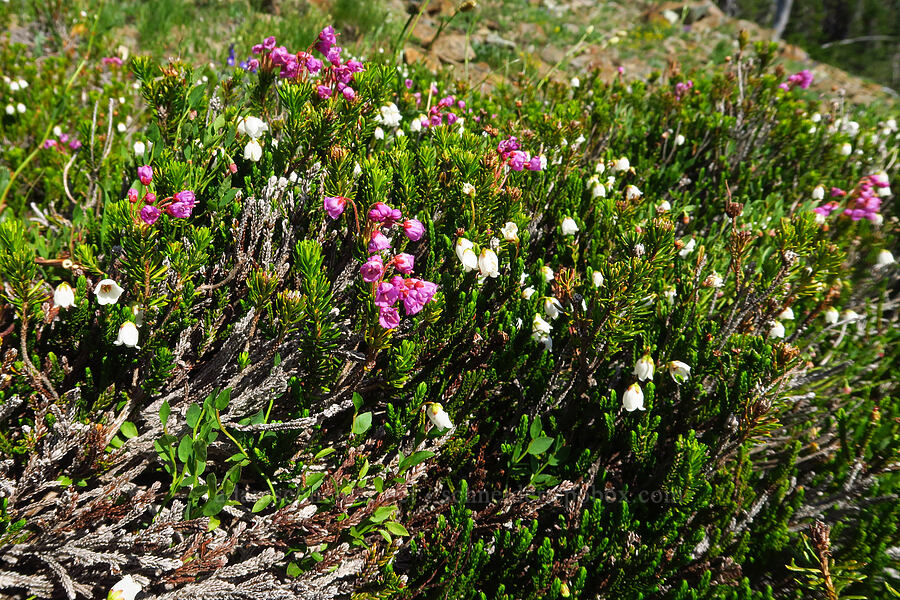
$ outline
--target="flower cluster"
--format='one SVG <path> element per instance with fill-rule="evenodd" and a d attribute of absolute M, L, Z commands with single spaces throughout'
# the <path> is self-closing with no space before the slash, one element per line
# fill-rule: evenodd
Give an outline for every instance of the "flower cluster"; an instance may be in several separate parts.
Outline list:
<path fill-rule="evenodd" d="M 780 89 L 787 91 L 795 87 L 799 87 L 802 89 L 808 89 L 813 81 L 813 75 L 809 70 L 805 69 L 790 76 L 786 82 L 779 84 Z"/>
<path fill-rule="evenodd" d="M 622 397 L 624 409 L 630 413 L 636 410 L 645 410 L 644 403 L 644 393 L 639 382 L 653 379 L 655 371 L 655 362 L 649 354 L 645 354 L 636 363 L 632 374 L 639 380 L 628 387 Z M 683 383 L 690 377 L 691 367 L 682 361 L 674 360 L 666 363 L 666 369 L 675 383 L 679 385 Z"/>
<path fill-rule="evenodd" d="M 260 57 L 247 60 L 246 69 L 254 71 L 260 68 L 277 73 L 283 79 L 299 79 L 311 76 L 320 76 L 320 81 L 316 88 L 316 93 L 320 99 L 330 98 L 336 91 L 340 93 L 348 100 L 353 100 L 356 96 L 356 92 L 351 86 L 354 74 L 364 70 L 363 63 L 352 59 L 344 61 L 341 56 L 343 49 L 336 45 L 336 34 L 332 26 L 327 26 L 319 33 L 314 48 L 325 57 L 328 64 L 317 58 L 310 51 L 300 51 L 291 54 L 284 46 L 277 46 L 275 37 L 271 36 L 252 48 L 253 54 Z"/>
<path fill-rule="evenodd" d="M 138 308 L 134 308 L 133 313 L 137 322 L 126 320 L 120 326 L 117 338 L 114 342 L 115 345 L 124 345 L 128 347 L 137 347 L 139 336 L 138 327 L 142 321 L 143 312 Z M 98 304 L 103 306 L 117 303 L 124 290 L 114 280 L 106 278 L 98 282 L 93 290 Z M 56 308 L 66 309 L 76 306 L 75 291 L 68 282 L 61 282 L 56 288 L 53 295 L 53 303 Z"/>
<path fill-rule="evenodd" d="M 502 162 L 509 166 L 513 171 L 521 171 L 525 169 L 532 171 L 542 171 L 546 166 L 546 158 L 542 156 L 531 156 L 530 153 L 521 150 L 519 140 L 513 136 L 499 142 L 497 149 Z"/>
<path fill-rule="evenodd" d="M 67 148 L 72 151 L 76 151 L 81 148 L 82 144 L 75 136 L 63 132 L 59 125 L 53 128 L 53 133 L 56 137 L 45 140 L 42 146 L 45 149 L 55 149 L 61 152 L 65 152 Z"/>
<path fill-rule="evenodd" d="M 256 117 L 250 116 L 240 118 L 237 127 L 237 133 L 241 135 L 247 135 L 250 139 L 244 148 L 243 159 L 258 162 L 262 156 L 262 146 L 258 140 L 269 130 L 268 124 Z"/>
<path fill-rule="evenodd" d="M 195 193 L 190 190 L 183 190 L 170 197 L 159 200 L 154 192 L 149 189 L 153 179 L 153 171 L 151 166 L 145 165 L 138 168 L 138 177 L 146 192 L 140 199 L 144 204 L 139 213 L 141 221 L 148 225 L 154 225 L 163 212 L 174 218 L 186 218 L 190 216 L 196 203 Z M 139 201 L 139 191 L 135 188 L 130 188 L 127 194 L 128 199 L 133 205 Z"/>
<path fill-rule="evenodd" d="M 840 213 L 854 221 L 865 219 L 877 224 L 882 223 L 883 217 L 879 212 L 882 202 L 881 197 L 891 195 L 890 182 L 885 172 L 881 171 L 877 173 L 863 177 L 851 193 L 849 194 L 838 188 L 832 188 L 831 197 L 846 197 L 844 208 Z M 841 203 L 832 200 L 813 209 L 817 222 L 823 223 L 827 217 L 841 208 Z M 820 193 L 814 193 L 814 198 L 819 198 L 824 195 Z"/>
<path fill-rule="evenodd" d="M 375 304 L 379 311 L 379 324 L 387 330 L 399 326 L 400 316 L 397 305 L 402 304 L 406 315 L 410 316 L 418 313 L 432 300 L 437 290 L 437 284 L 417 278 L 402 276 L 412 274 L 414 267 L 414 255 L 402 252 L 390 256 L 391 240 L 383 233 L 396 225 L 410 241 L 420 241 L 425 233 L 423 224 L 417 219 L 404 219 L 401 210 L 391 207 L 383 202 L 376 202 L 367 213 L 368 221 L 366 229 L 368 258 L 359 269 L 364 282 L 372 284 L 375 295 Z M 324 198 L 324 207 L 330 218 L 337 219 L 344 211 L 348 202 L 353 202 L 346 197 L 337 196 Z"/>
<path fill-rule="evenodd" d="M 465 109 L 466 103 L 462 100 L 457 100 L 452 94 L 440 99 L 435 105 L 430 107 L 427 115 L 422 115 L 412 123 L 412 131 L 419 131 L 424 128 L 440 126 L 444 124 L 449 125 L 453 125 L 460 122 L 461 117 L 450 109 L 456 107 L 460 110 Z M 416 98 L 418 103 L 420 95 Z"/>
<path fill-rule="evenodd" d="M 688 80 L 684 82 L 678 82 L 675 86 L 675 96 L 676 100 L 680 100 L 683 97 L 687 95 L 689 91 L 693 88 L 693 84 L 692 80 Z"/>

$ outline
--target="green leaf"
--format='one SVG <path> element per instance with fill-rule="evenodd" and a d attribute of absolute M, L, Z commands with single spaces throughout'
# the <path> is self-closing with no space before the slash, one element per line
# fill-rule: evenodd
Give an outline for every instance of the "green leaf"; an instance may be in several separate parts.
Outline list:
<path fill-rule="evenodd" d="M 223 495 L 217 495 L 205 503 L 202 509 L 202 513 L 204 516 L 211 517 L 219 513 L 228 501 Z"/>
<path fill-rule="evenodd" d="M 294 562 L 290 562 L 287 567 L 286 572 L 288 576 L 294 578 L 298 577 L 303 574 L 303 570 Z"/>
<path fill-rule="evenodd" d="M 314 491 L 320 486 L 326 475 L 327 474 L 319 472 L 307 475 L 306 480 L 306 486 L 310 492 Z"/>
<path fill-rule="evenodd" d="M 171 410 L 169 405 L 167 401 L 164 401 L 161 406 L 159 412 L 160 419 L 164 429 L 166 427 L 168 419 L 170 415 Z"/>
<path fill-rule="evenodd" d="M 391 533 L 397 536 L 408 536 L 410 535 L 406 528 L 401 524 L 395 521 L 389 521 L 385 524 L 385 528 Z"/>
<path fill-rule="evenodd" d="M 317 461 L 322 458 L 328 456 L 336 451 L 334 448 L 325 448 L 317 453 L 314 457 L 312 461 Z"/>
<path fill-rule="evenodd" d="M 228 405 L 230 401 L 231 390 L 230 388 L 226 388 L 219 393 L 216 399 L 215 404 L 215 408 L 221 411 L 225 409 Z"/>
<path fill-rule="evenodd" d="M 252 512 L 255 513 L 259 512 L 265 509 L 274 499 L 271 494 L 266 494 L 257 500 L 254 504 L 252 508 Z"/>
<path fill-rule="evenodd" d="M 431 451 L 418 451 L 400 461 L 398 468 L 399 473 L 403 473 L 410 468 L 436 455 Z"/>
<path fill-rule="evenodd" d="M 363 404 L 363 399 L 360 394 L 354 392 L 352 397 L 352 401 L 356 411 L 360 410 Z"/>
<path fill-rule="evenodd" d="M 182 437 L 177 449 L 177 454 L 178 458 L 181 462 L 186 464 L 191 456 L 192 448 L 192 438 L 188 435 L 184 435 L 186 436 Z"/>
<path fill-rule="evenodd" d="M 353 434 L 360 435 L 364 434 L 371 428 L 373 413 L 371 412 L 367 412 L 358 415 L 354 420 L 352 428 Z"/>
<path fill-rule="evenodd" d="M 378 531 L 385 539 L 389 544 L 393 541 L 390 535 L 387 531 L 383 529 L 379 529 Z"/>
<path fill-rule="evenodd" d="M 542 430 L 542 424 L 541 420 L 539 416 L 536 416 L 530 427 L 530 436 L 532 440 L 536 439 L 541 436 Z"/>
<path fill-rule="evenodd" d="M 391 517 L 396 511 L 397 507 L 393 505 L 388 506 L 384 506 L 377 508 L 371 518 L 373 522 L 380 523 Z"/>
<path fill-rule="evenodd" d="M 202 410 L 200 406 L 195 403 L 191 404 L 186 413 L 186 417 L 187 425 L 192 429 L 196 427 L 201 415 Z"/>
<path fill-rule="evenodd" d="M 127 439 L 130 439 L 138 436 L 138 432 L 136 426 L 132 422 L 124 421 L 120 429 L 121 434 Z"/>
<path fill-rule="evenodd" d="M 542 454 L 552 446 L 554 439 L 555 438 L 544 436 L 532 440 L 527 449 L 527 453 L 536 456 Z"/>
<path fill-rule="evenodd" d="M 381 476 L 376 476 L 373 480 L 373 486 L 375 490 L 379 493 L 383 493 L 384 489 L 384 482 Z"/>

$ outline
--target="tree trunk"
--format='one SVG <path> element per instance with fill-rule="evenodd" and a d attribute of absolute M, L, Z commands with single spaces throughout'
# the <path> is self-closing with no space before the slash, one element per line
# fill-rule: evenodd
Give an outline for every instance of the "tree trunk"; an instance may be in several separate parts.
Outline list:
<path fill-rule="evenodd" d="M 774 0 L 775 6 L 775 14 L 773 26 L 774 29 L 773 40 L 780 40 L 788 22 L 793 1 L 794 0 Z"/>

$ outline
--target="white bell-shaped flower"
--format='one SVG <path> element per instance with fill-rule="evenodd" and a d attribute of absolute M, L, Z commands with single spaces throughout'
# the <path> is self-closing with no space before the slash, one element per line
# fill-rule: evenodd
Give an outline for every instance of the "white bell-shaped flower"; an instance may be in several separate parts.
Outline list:
<path fill-rule="evenodd" d="M 142 586 L 135 581 L 131 575 L 127 575 L 116 583 L 110 590 L 107 597 L 107 600 L 134 600 L 137 594 L 142 590 Z"/>
<path fill-rule="evenodd" d="M 667 363 L 667 368 L 671 377 L 675 382 L 680 384 L 690 376 L 691 367 L 682 361 L 673 360 Z"/>
<path fill-rule="evenodd" d="M 562 307 L 560 303 L 556 298 L 550 297 L 546 297 L 544 300 L 544 312 L 552 321 L 559 317 L 562 312 Z"/>
<path fill-rule="evenodd" d="M 644 405 L 644 395 L 641 387 L 637 382 L 627 388 L 622 398 L 624 407 L 628 412 L 632 412 L 635 410 L 645 410 Z"/>
<path fill-rule="evenodd" d="M 116 345 L 124 345 L 128 347 L 137 347 L 139 336 L 139 332 L 135 323 L 131 321 L 126 321 L 121 324 L 116 341 L 113 343 Z"/>
<path fill-rule="evenodd" d="M 655 366 L 653 359 L 647 354 L 646 354 L 636 362 L 633 373 L 640 381 L 645 381 L 653 378 L 654 374 Z"/>
<path fill-rule="evenodd" d="M 499 276 L 499 260 L 497 255 L 492 249 L 484 248 L 478 257 L 478 265 L 480 272 L 483 277 L 490 277 L 495 278 Z"/>
<path fill-rule="evenodd" d="M 263 135 L 269 129 L 267 124 L 259 118 L 251 116 L 247 116 L 238 121 L 237 130 L 238 134 L 247 135 L 253 139 L 257 139 Z"/>
<path fill-rule="evenodd" d="M 75 297 L 73 288 L 66 282 L 63 282 L 59 284 L 54 292 L 53 301 L 54 299 L 54 306 L 61 308 L 69 308 L 75 305 Z"/>
<path fill-rule="evenodd" d="M 834 307 L 830 307 L 824 311 L 823 315 L 826 323 L 830 324 L 834 324 L 838 322 L 840 314 Z"/>
<path fill-rule="evenodd" d="M 249 160 L 253 162 L 258 162 L 262 156 L 262 147 L 255 137 L 249 141 L 244 148 L 243 157 L 245 160 Z"/>
<path fill-rule="evenodd" d="M 124 291 L 116 282 L 111 279 L 102 279 L 96 286 L 94 290 L 98 304 L 103 305 L 112 304 L 116 303 L 119 298 Z"/>
<path fill-rule="evenodd" d="M 518 227 L 516 223 L 510 221 L 506 223 L 501 229 L 501 233 L 506 241 L 513 242 L 518 241 Z"/>
<path fill-rule="evenodd" d="M 769 339 L 784 338 L 785 334 L 785 327 L 781 322 L 776 320 L 772 324 L 769 330 L 768 335 Z"/>
<path fill-rule="evenodd" d="M 453 428 L 453 424 L 448 415 L 444 410 L 440 403 L 431 403 L 428 407 L 426 412 L 429 419 L 437 428 L 448 430 Z"/>
<path fill-rule="evenodd" d="M 562 234 L 565 236 L 572 236 L 576 234 L 579 230 L 578 226 L 574 219 L 570 217 L 566 217 L 561 224 Z"/>

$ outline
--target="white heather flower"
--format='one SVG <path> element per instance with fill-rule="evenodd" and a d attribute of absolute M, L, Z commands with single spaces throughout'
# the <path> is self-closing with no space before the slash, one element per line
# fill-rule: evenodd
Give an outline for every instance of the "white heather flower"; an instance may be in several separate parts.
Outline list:
<path fill-rule="evenodd" d="M 53 301 L 54 299 L 54 306 L 62 308 L 68 308 L 75 305 L 75 297 L 73 288 L 66 282 L 63 282 L 59 284 L 54 292 Z"/>
<path fill-rule="evenodd" d="M 783 338 L 785 334 L 785 327 L 781 322 L 776 320 L 772 322 L 772 324 L 768 332 L 768 338 L 772 339 L 779 338 Z"/>
<path fill-rule="evenodd" d="M 134 154 L 137 156 L 143 156 L 146 151 L 146 145 L 142 141 L 138 141 L 134 143 L 133 148 Z"/>
<path fill-rule="evenodd" d="M 592 198 L 605 197 L 607 193 L 604 185 L 598 181 L 593 186 L 591 191 L 592 195 Z"/>
<path fill-rule="evenodd" d="M 134 600 L 137 594 L 142 590 L 142 586 L 135 581 L 131 575 L 126 575 L 110 589 L 106 600 Z"/>
<path fill-rule="evenodd" d="M 845 142 L 841 145 L 840 150 L 840 154 L 843 156 L 849 156 L 852 152 L 852 147 L 850 143 Z"/>
<path fill-rule="evenodd" d="M 17 103 L 16 108 L 17 112 L 21 114 L 25 113 L 26 111 L 26 107 L 23 103 L 19 102 L 21 103 Z"/>
<path fill-rule="evenodd" d="M 819 185 L 814 188 L 812 194 L 812 198 L 818 201 L 823 200 L 825 195 L 825 189 L 823 185 Z"/>
<path fill-rule="evenodd" d="M 595 288 L 598 288 L 602 286 L 604 282 L 604 278 L 601 272 L 597 271 L 592 271 L 592 282 Z"/>
<path fill-rule="evenodd" d="M 643 196 L 643 194 L 640 189 L 633 185 L 627 185 L 625 189 L 625 195 L 627 200 L 632 201 L 636 200 Z"/>
<path fill-rule="evenodd" d="M 18 92 L 19 90 L 19 85 L 17 81 L 12 81 L 8 83 L 10 90 L 13 92 Z"/>
<path fill-rule="evenodd" d="M 376 127 L 373 134 L 376 140 L 383 140 L 385 136 L 384 131 L 381 127 Z"/>
<path fill-rule="evenodd" d="M 604 162 L 603 161 L 599 161 L 595 166 L 595 172 L 598 174 L 602 174 L 605 170 L 606 166 Z"/>
<path fill-rule="evenodd" d="M 777 317 L 782 320 L 794 320 L 794 313 L 791 307 L 786 307 Z"/>
<path fill-rule="evenodd" d="M 549 335 L 552 330 L 552 325 L 548 322 L 543 319 L 539 313 L 535 313 L 533 320 L 533 326 L 532 328 L 534 333 L 537 334 Z"/>
<path fill-rule="evenodd" d="M 467 196 L 474 197 L 476 193 L 476 189 L 475 186 L 467 182 L 462 184 L 462 193 Z"/>
<path fill-rule="evenodd" d="M 876 267 L 884 267 L 894 263 L 895 259 L 891 252 L 886 249 L 882 249 L 878 254 L 876 262 Z"/>
<path fill-rule="evenodd" d="M 639 258 L 643 256 L 645 253 L 645 248 L 643 244 L 641 243 L 637 243 L 634 248 L 634 252 L 635 256 Z"/>
<path fill-rule="evenodd" d="M 354 168 L 352 174 L 353 177 L 356 178 L 360 177 L 362 173 L 362 171 L 361 167 L 358 162 L 354 162 Z M 296 179 L 296 174 L 294 174 L 295 176 L 295 181 Z"/>
<path fill-rule="evenodd" d="M 815 113 L 810 117 L 812 122 L 816 123 L 820 122 L 822 118 L 821 114 L 817 113 Z"/>
<path fill-rule="evenodd" d="M 637 382 L 627 388 L 622 398 L 624 407 L 626 411 L 631 412 L 635 410 L 645 410 L 643 402 L 644 402 L 644 395 L 641 387 Z"/>
<path fill-rule="evenodd" d="M 675 136 L 674 142 L 676 146 L 680 146 L 684 144 L 685 142 L 685 137 L 681 134 L 679 134 Z"/>
<path fill-rule="evenodd" d="M 523 290 L 522 293 L 522 297 L 527 300 L 529 300 L 533 295 L 536 291 L 534 287 L 533 286 L 529 286 Z"/>
<path fill-rule="evenodd" d="M 506 223 L 501 229 L 501 233 L 506 241 L 513 242 L 518 241 L 518 227 L 515 223 L 510 221 Z"/>
<path fill-rule="evenodd" d="M 570 85 L 572 88 L 576 88 L 580 87 L 581 81 L 580 83 L 580 79 L 576 76 L 570 80 Z"/>
<path fill-rule="evenodd" d="M 473 250 L 473 243 L 465 238 L 459 238 L 456 243 L 455 247 L 455 251 L 465 270 L 465 272 L 470 272 L 478 267 L 478 257 Z"/>
<path fill-rule="evenodd" d="M 671 205 L 669 201 L 665 200 L 656 207 L 656 212 L 661 214 L 671 211 Z"/>
<path fill-rule="evenodd" d="M 552 321 L 559 317 L 562 312 L 562 306 L 556 298 L 550 297 L 546 297 L 544 300 L 544 312 Z"/>
<path fill-rule="evenodd" d="M 427 410 L 427 415 L 429 419 L 437 428 L 449 430 L 453 428 L 453 424 L 448 415 L 444 410 L 440 403 L 431 403 Z"/>
<path fill-rule="evenodd" d="M 875 226 L 879 226 L 883 224 L 883 215 L 880 213 L 876 213 L 874 216 L 873 220 L 870 222 Z"/>
<path fill-rule="evenodd" d="M 410 130 L 415 133 L 420 132 L 422 128 L 422 120 L 424 117 L 424 115 L 420 115 L 420 116 L 412 120 L 410 124 Z"/>
<path fill-rule="evenodd" d="M 623 172 L 628 171 L 630 167 L 630 163 L 629 159 L 625 157 L 621 157 L 614 162 L 611 169 L 615 172 Z"/>
<path fill-rule="evenodd" d="M 123 122 L 119 122 L 116 126 L 117 131 L 124 134 L 127 130 L 127 126 Z"/>
<path fill-rule="evenodd" d="M 63 132 L 62 129 L 59 125 L 55 125 L 57 126 L 54 126 L 52 131 L 53 131 L 54 136 L 59 137 L 61 136 Z"/>
<path fill-rule="evenodd" d="M 375 117 L 375 121 L 387 127 L 395 128 L 399 126 L 402 116 L 396 104 L 391 102 L 379 109 L 379 113 Z"/>
<path fill-rule="evenodd" d="M 634 367 L 633 374 L 641 381 L 645 381 L 653 378 L 655 367 L 653 359 L 647 354 L 640 358 L 636 363 Z"/>
<path fill-rule="evenodd" d="M 552 268 L 548 266 L 544 265 L 541 269 L 541 273 L 544 278 L 545 282 L 550 282 L 555 278 L 555 274 Z"/>
<path fill-rule="evenodd" d="M 250 116 L 239 119 L 237 126 L 237 132 L 243 135 L 247 135 L 255 140 L 262 136 L 265 132 L 269 130 L 267 123 L 256 117 Z"/>
<path fill-rule="evenodd" d="M 704 283 L 707 287 L 720 288 L 724 285 L 723 278 L 714 270 L 706 279 Z"/>
<path fill-rule="evenodd" d="M 497 255 L 492 249 L 484 248 L 478 257 L 478 266 L 482 276 L 495 278 L 499 276 L 499 260 Z"/>
<path fill-rule="evenodd" d="M 258 162 L 262 156 L 262 148 L 257 139 L 253 138 L 246 145 L 243 153 L 243 157 L 245 160 L 249 160 L 253 162 Z"/>
<path fill-rule="evenodd" d="M 10 116 L 15 114 L 15 108 L 14 106 L 10 104 L 5 107 L 5 111 L 7 115 L 11 115 Z"/>
<path fill-rule="evenodd" d="M 570 217 L 566 217 L 561 223 L 562 233 L 565 236 L 572 236 L 576 234 L 579 230 L 578 226 L 574 219 Z"/>
<path fill-rule="evenodd" d="M 839 313 L 834 307 L 830 307 L 824 311 L 823 315 L 826 323 L 833 324 L 837 323 L 839 317 Z"/>
<path fill-rule="evenodd" d="M 667 363 L 667 368 L 672 379 L 679 384 L 689 378 L 691 367 L 683 362 L 674 360 Z"/>
<path fill-rule="evenodd" d="M 116 282 L 111 279 L 102 279 L 96 286 L 94 290 L 99 305 L 115 304 L 124 290 Z"/>
<path fill-rule="evenodd" d="M 116 341 L 113 343 L 116 345 L 124 345 L 128 347 L 137 347 L 139 333 L 136 324 L 131 321 L 126 321 L 121 324 Z"/>
<path fill-rule="evenodd" d="M 676 292 L 674 287 L 671 287 L 664 289 L 663 294 L 667 301 L 669 305 L 673 305 L 675 300 Z"/>
<path fill-rule="evenodd" d="M 854 311 L 850 309 L 846 309 L 842 314 L 843 319 L 848 320 L 858 320 L 860 317 L 860 315 Z"/>

